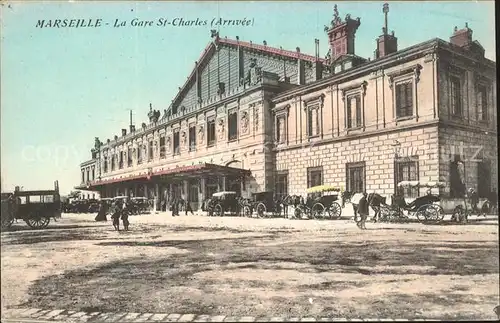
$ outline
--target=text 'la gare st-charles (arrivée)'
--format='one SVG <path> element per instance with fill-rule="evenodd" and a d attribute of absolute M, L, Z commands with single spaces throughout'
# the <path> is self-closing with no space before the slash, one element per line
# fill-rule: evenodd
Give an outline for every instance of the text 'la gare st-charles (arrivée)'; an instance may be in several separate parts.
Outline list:
<path fill-rule="evenodd" d="M 101 18 L 95 19 L 55 19 L 45 20 L 41 19 L 37 21 L 35 27 L 40 28 L 97 28 L 103 26 L 111 26 L 116 28 L 129 26 L 134 27 L 161 27 L 172 26 L 176 27 L 191 26 L 214 26 L 250 26 L 254 25 L 254 19 L 247 19 L 246 17 L 242 19 L 232 19 L 214 18 L 211 20 L 197 18 L 195 19 L 186 19 L 177 17 L 172 19 L 165 18 L 161 18 L 154 20 L 145 20 L 137 18 L 128 21 L 119 19 L 114 19 L 113 23 L 105 22 Z"/>

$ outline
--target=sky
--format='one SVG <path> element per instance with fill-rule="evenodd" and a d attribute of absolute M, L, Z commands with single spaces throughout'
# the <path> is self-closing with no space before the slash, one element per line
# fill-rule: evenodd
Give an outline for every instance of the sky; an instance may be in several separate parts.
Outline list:
<path fill-rule="evenodd" d="M 136 126 L 146 121 L 150 103 L 161 111 L 165 110 L 186 80 L 204 48 L 210 41 L 210 26 L 164 26 L 133 27 L 129 25 L 133 18 L 157 23 L 160 18 L 171 20 L 175 18 L 208 20 L 209 24 L 213 18 L 234 19 L 253 19 L 253 26 L 219 26 L 220 36 L 262 44 L 264 40 L 270 46 L 293 50 L 299 46 L 302 53 L 314 54 L 314 38 L 320 39 L 320 53 L 322 57 L 328 52 L 327 37 L 323 29 L 332 19 L 335 2 L 342 18 L 349 13 L 353 18 L 360 17 L 361 24 L 356 34 L 356 55 L 373 58 L 376 37 L 380 35 L 384 20 L 382 9 L 383 2 L 312 1 L 298 2 L 234 2 L 222 1 L 186 2 L 120 1 L 96 3 L 79 1 L 22 2 L 6 1 L 1 5 L 1 59 L 0 63 L 1 103 L 1 177 L 2 191 L 12 191 L 16 185 L 26 189 L 49 189 L 57 179 L 62 193 L 67 193 L 80 183 L 80 163 L 90 159 L 95 137 L 99 137 L 102 141 L 120 134 L 122 128 L 128 128 L 130 109 Z M 485 49 L 487 58 L 495 60 L 495 16 L 494 3 L 489 1 L 403 2 L 389 1 L 389 30 L 394 30 L 400 49 L 437 37 L 448 41 L 455 25 L 462 29 L 467 21 L 473 32 L 473 39 L 478 40 Z M 102 19 L 102 27 L 86 28 L 36 28 L 38 21 L 45 19 Z M 114 27 L 116 19 L 127 22 L 126 27 Z"/>

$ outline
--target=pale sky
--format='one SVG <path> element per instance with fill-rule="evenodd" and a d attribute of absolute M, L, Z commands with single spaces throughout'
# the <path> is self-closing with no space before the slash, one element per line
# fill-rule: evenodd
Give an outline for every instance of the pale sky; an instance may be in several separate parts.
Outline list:
<path fill-rule="evenodd" d="M 146 121 L 150 103 L 161 111 L 165 110 L 190 73 L 204 48 L 210 41 L 210 26 L 158 27 L 113 27 L 115 19 L 129 23 L 134 18 L 157 22 L 160 18 L 193 20 L 197 18 L 210 21 L 214 18 L 233 19 L 254 19 L 254 26 L 236 26 L 220 27 L 220 35 L 261 44 L 265 39 L 268 45 L 293 50 L 298 46 L 303 53 L 314 54 L 314 39 L 319 38 L 321 57 L 327 53 L 327 37 L 322 28 L 332 20 L 334 2 L 208 2 L 148 2 L 118 1 L 102 3 L 92 2 L 2 2 L 1 13 L 1 165 L 2 191 L 10 191 L 17 185 L 30 189 L 50 189 L 57 178 L 63 195 L 80 183 L 80 163 L 89 159 L 95 136 L 104 141 L 119 134 L 129 124 L 129 109 L 133 111 L 136 126 Z M 450 2 L 390 2 L 389 29 L 395 31 L 400 49 L 437 37 L 448 41 L 455 25 L 462 29 L 467 21 L 474 33 L 472 38 L 482 43 L 488 58 L 495 60 L 494 3 L 487 1 Z M 354 18 L 361 17 L 361 24 L 356 35 L 356 55 L 373 58 L 375 39 L 381 32 L 384 20 L 382 9 L 383 2 L 353 2 L 337 1 L 340 17 L 350 13 Z M 102 18 L 103 26 L 96 28 L 35 28 L 39 19 L 95 19 Z"/>

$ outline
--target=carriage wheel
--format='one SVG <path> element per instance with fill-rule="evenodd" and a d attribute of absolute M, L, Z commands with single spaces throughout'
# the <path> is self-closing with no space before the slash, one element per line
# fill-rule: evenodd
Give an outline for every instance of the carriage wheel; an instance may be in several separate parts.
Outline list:
<path fill-rule="evenodd" d="M 426 208 L 427 206 L 423 205 L 425 206 L 420 207 L 416 212 L 416 216 L 419 221 L 421 222 L 425 222 L 427 219 L 428 221 L 427 216 Z"/>
<path fill-rule="evenodd" d="M 248 217 L 252 217 L 252 212 L 249 206 L 244 206 L 243 208 L 243 212 L 244 216 Z"/>
<path fill-rule="evenodd" d="M 312 218 L 317 218 L 315 219 L 323 218 L 324 216 L 325 211 L 325 207 L 320 203 L 315 203 L 317 204 L 314 204 L 311 210 L 311 214 Z"/>
<path fill-rule="evenodd" d="M 266 211 L 267 211 L 266 207 L 263 203 L 259 203 L 256 208 L 257 213 L 258 217 L 266 217 Z"/>
<path fill-rule="evenodd" d="M 456 206 L 452 214 L 452 221 L 457 222 L 463 223 L 466 222 L 466 212 L 462 205 L 457 205 L 459 206 Z"/>
<path fill-rule="evenodd" d="M 379 221 L 382 222 L 390 222 L 390 221 L 393 216 L 394 211 L 390 209 L 391 208 L 385 206 L 381 206 L 379 212 Z"/>
<path fill-rule="evenodd" d="M 25 221 L 28 225 L 29 226 L 34 229 L 42 229 L 47 227 L 50 222 L 50 217 L 40 216 L 37 214 L 32 214 L 30 218 L 26 219 Z"/>
<path fill-rule="evenodd" d="M 340 218 L 342 210 L 340 206 L 337 202 L 333 202 L 329 208 L 328 209 L 329 217 L 335 219 L 336 219 Z"/>
<path fill-rule="evenodd" d="M 220 204 L 216 204 L 214 208 L 214 212 L 215 216 L 223 216 L 223 210 L 221 205 Z"/>
<path fill-rule="evenodd" d="M 301 218 L 302 214 L 303 213 L 301 208 L 297 206 L 297 207 L 294 208 L 294 214 L 295 218 Z"/>

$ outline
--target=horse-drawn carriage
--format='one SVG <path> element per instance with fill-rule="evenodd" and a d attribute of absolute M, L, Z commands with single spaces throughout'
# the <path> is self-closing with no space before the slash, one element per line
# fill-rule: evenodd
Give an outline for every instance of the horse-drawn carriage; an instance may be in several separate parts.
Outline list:
<path fill-rule="evenodd" d="M 252 205 L 251 209 L 256 211 L 258 217 L 280 217 L 282 209 L 281 202 L 275 198 L 274 192 L 270 191 L 262 191 L 264 192 L 253 193 L 252 197 L 253 197 Z M 247 213 L 244 214 L 247 215 Z"/>
<path fill-rule="evenodd" d="M 238 197 L 237 193 L 233 191 L 220 191 L 222 192 L 217 192 L 213 194 L 211 199 L 207 202 L 207 210 L 210 216 L 214 215 L 217 216 L 224 216 L 228 211 L 232 215 L 238 215 L 239 213 L 240 205 L 239 207 Z"/>
<path fill-rule="evenodd" d="M 47 227 L 50 222 L 50 218 L 61 218 L 61 198 L 60 198 L 58 182 L 56 180 L 54 190 L 43 190 L 23 191 L 17 190 L 13 193 L 2 193 L 1 208 L 1 225 L 2 229 L 9 228 L 17 218 L 26 222 L 32 229 L 42 229 Z"/>
<path fill-rule="evenodd" d="M 298 218 L 309 218 L 326 219 L 324 218 L 336 219 L 340 217 L 341 213 L 341 208 L 337 201 L 340 188 L 327 185 L 321 185 L 306 189 L 307 196 L 306 200 L 300 199 L 299 204 L 295 203 L 295 216 Z"/>
<path fill-rule="evenodd" d="M 149 202 L 147 198 L 145 197 L 133 197 L 131 198 L 130 199 L 130 214 L 137 215 L 148 213 L 149 207 Z"/>
<path fill-rule="evenodd" d="M 380 210 L 379 219 L 385 222 L 396 222 L 407 219 L 411 216 L 415 216 L 420 222 L 438 222 L 443 220 L 445 214 L 443 208 L 438 204 L 442 200 L 439 196 L 431 194 L 431 189 L 434 188 L 444 187 L 445 183 L 433 182 L 421 183 L 417 181 L 403 181 L 397 184 L 399 189 L 410 188 L 418 188 L 423 187 L 429 189 L 426 195 L 415 198 L 412 202 L 407 203 L 403 195 L 399 194 L 393 196 L 391 205 L 384 204 L 380 204 L 379 209 Z"/>

